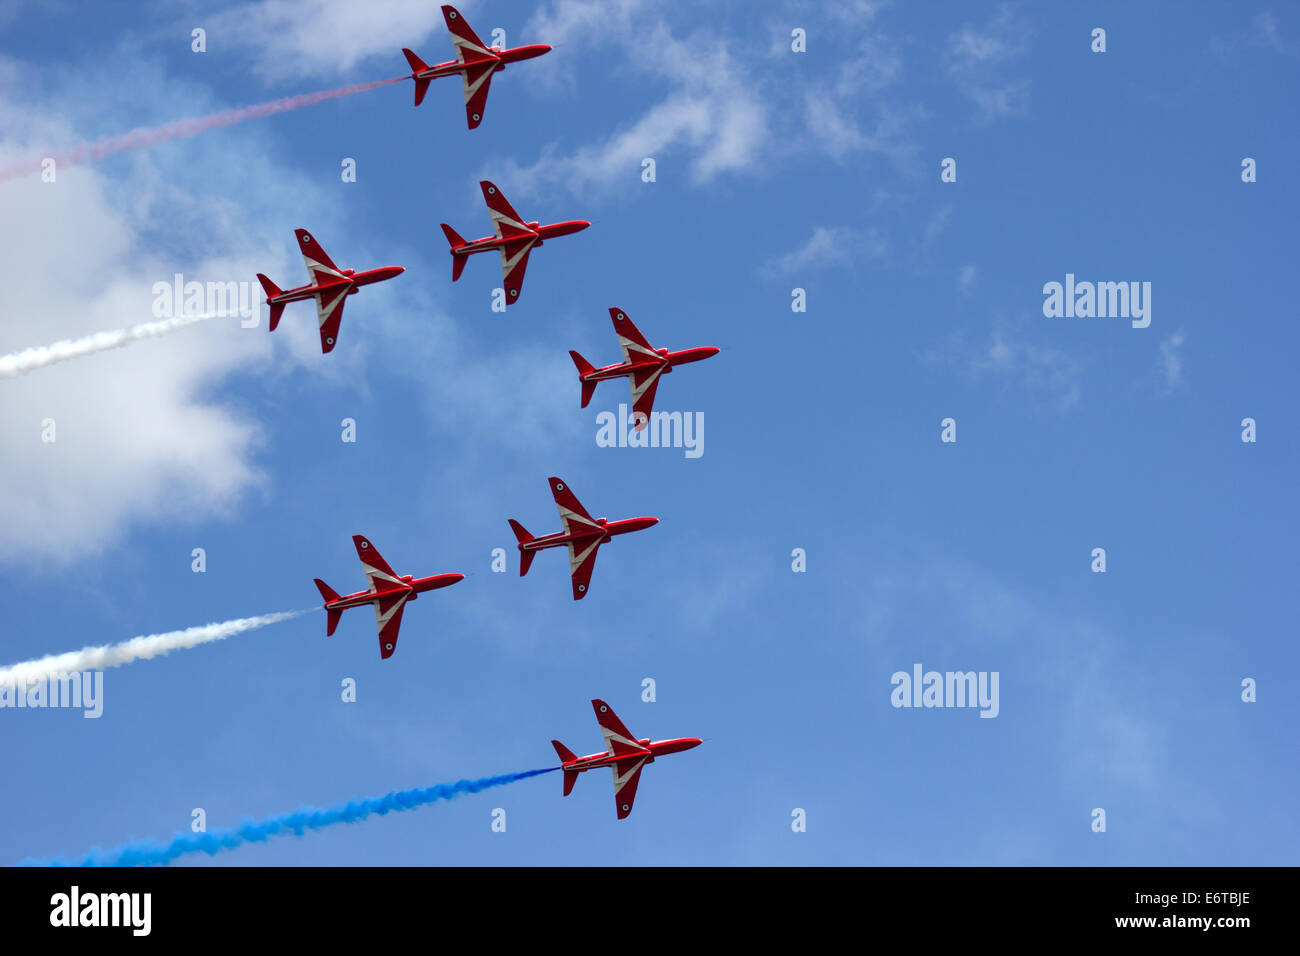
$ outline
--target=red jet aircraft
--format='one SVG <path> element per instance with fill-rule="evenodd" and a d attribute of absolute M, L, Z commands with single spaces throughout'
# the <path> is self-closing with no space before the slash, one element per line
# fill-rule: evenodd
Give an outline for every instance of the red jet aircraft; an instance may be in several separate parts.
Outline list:
<path fill-rule="evenodd" d="M 422 103 L 431 80 L 460 73 L 463 81 L 468 126 L 471 131 L 481 124 L 492 76 L 496 72 L 504 70 L 507 64 L 540 56 L 553 49 L 548 45 L 533 45 L 502 50 L 495 46 L 489 47 L 477 36 L 457 10 L 448 4 L 441 8 L 456 50 L 457 59 L 430 67 L 408 48 L 402 50 L 413 72 L 410 77 L 415 81 L 415 103 L 417 107 Z"/>
<path fill-rule="evenodd" d="M 535 538 L 517 520 L 509 519 L 509 523 L 517 538 L 521 555 L 520 572 L 522 578 L 527 572 L 538 550 L 567 545 L 569 552 L 574 600 L 581 600 L 587 592 L 599 546 L 611 540 L 613 536 L 643 530 L 657 524 L 659 519 L 655 517 L 640 517 L 611 522 L 606 519 L 593 519 L 562 480 L 554 476 L 548 479 L 564 527 L 563 531 Z"/>
<path fill-rule="evenodd" d="M 570 794 L 580 773 L 598 767 L 611 767 L 613 774 L 618 819 L 625 819 L 631 812 L 643 766 L 654 761 L 656 757 L 692 749 L 703 742 L 698 738 L 681 738 L 657 741 L 634 738 L 609 706 L 601 699 L 593 699 L 592 704 L 607 746 L 607 752 L 578 757 L 558 740 L 551 741 L 562 763 L 564 795 Z"/>
<path fill-rule="evenodd" d="M 340 270 L 324 251 L 313 236 L 300 227 L 295 231 L 311 281 L 308 285 L 284 291 L 263 274 L 256 274 L 268 297 L 266 301 L 270 307 L 270 332 L 276 330 L 286 303 L 315 297 L 318 311 L 322 352 L 329 353 L 334 348 L 347 295 L 356 293 L 360 287 L 392 278 L 404 272 L 404 267 L 389 266 L 358 273 L 353 269 Z"/>
<path fill-rule="evenodd" d="M 507 294 L 507 306 L 518 299 L 531 250 L 542 245 L 544 240 L 576 233 L 589 227 L 590 222 L 578 220 L 542 225 L 537 221 L 525 222 L 509 203 L 494 184 L 485 180 L 480 185 L 494 225 L 495 235 L 467 242 L 447 223 L 440 225 L 448 240 L 453 261 L 452 282 L 459 279 L 470 255 L 499 249 L 502 263 L 503 284 Z"/>
<path fill-rule="evenodd" d="M 453 585 L 465 577 L 459 573 L 448 573 L 417 579 L 410 575 L 398 576 L 369 541 L 363 535 L 354 535 L 353 540 L 369 584 L 369 589 L 344 596 L 339 595 L 319 578 L 313 580 L 324 599 L 327 612 L 327 637 L 333 634 L 345 609 L 370 604 L 374 605 L 377 620 L 381 657 L 387 660 L 394 652 L 405 604 L 416 599 L 420 593 Z"/>
<path fill-rule="evenodd" d="M 636 426 L 637 430 L 644 429 L 651 413 L 660 376 L 671 372 L 675 366 L 699 361 L 718 354 L 720 349 L 713 347 L 701 347 L 674 352 L 664 349 L 654 349 L 624 312 L 615 306 L 608 310 L 625 359 L 624 363 L 595 368 L 578 352 L 570 350 L 569 354 L 577 367 L 581 383 L 581 407 L 587 407 L 599 382 L 620 377 L 629 377 L 634 411 L 639 414 Z"/>

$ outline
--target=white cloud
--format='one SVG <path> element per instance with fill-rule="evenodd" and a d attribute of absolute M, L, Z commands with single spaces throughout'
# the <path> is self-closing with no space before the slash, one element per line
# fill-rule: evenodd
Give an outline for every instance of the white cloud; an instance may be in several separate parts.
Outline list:
<path fill-rule="evenodd" d="M 969 295 L 973 290 L 977 277 L 977 268 L 972 264 L 965 264 L 958 269 L 957 278 L 957 283 L 959 291 L 964 295 Z"/>
<path fill-rule="evenodd" d="M 762 271 L 768 276 L 781 278 L 790 277 L 809 270 L 851 266 L 868 259 L 879 259 L 888 252 L 887 242 L 878 228 L 862 229 L 844 226 L 827 227 L 817 226 L 807 241 L 797 249 L 769 261 Z"/>
<path fill-rule="evenodd" d="M 943 349 L 930 350 L 926 357 L 932 362 L 957 368 L 972 382 L 994 381 L 1017 386 L 1036 398 L 1045 399 L 1059 412 L 1068 411 L 1078 403 L 1082 395 L 1080 363 L 1069 354 L 1059 349 L 1011 339 L 1000 325 L 986 344 L 972 347 L 960 337 L 952 337 Z"/>
<path fill-rule="evenodd" d="M 1236 54 L 1256 50 L 1269 50 L 1276 53 L 1288 54 L 1289 52 L 1282 40 L 1275 16 L 1268 10 L 1255 15 L 1244 29 L 1211 39 L 1210 44 L 1212 49 L 1218 56 L 1227 58 Z"/>
<path fill-rule="evenodd" d="M 588 5 L 574 0 L 557 4 L 558 26 L 548 27 L 540 14 L 528 27 L 539 35 L 565 37 L 576 47 L 596 38 L 628 50 L 628 67 L 670 84 L 670 92 L 659 102 L 609 136 L 563 155 L 553 147 L 544 148 L 535 163 L 522 167 L 511 162 L 502 178 L 529 195 L 559 187 L 576 194 L 638 181 L 643 158 L 654 158 L 657 164 L 683 161 L 695 183 L 709 182 L 719 175 L 753 168 L 766 148 L 769 132 L 766 105 L 743 68 L 731 56 L 724 42 L 698 31 L 686 40 L 676 37 L 662 20 L 653 21 L 638 19 L 639 4 L 625 3 L 614 7 L 619 14 L 612 23 L 573 15 L 572 11 L 586 9 Z"/>
<path fill-rule="evenodd" d="M 441 41 L 448 55 L 425 56 L 427 63 L 454 58 L 438 3 L 413 3 L 408 0 L 369 0 L 363 3 L 341 3 L 330 0 L 264 0 L 236 5 L 204 19 L 209 51 L 239 46 L 252 51 L 254 72 L 271 81 L 331 76 L 350 70 L 367 57 L 384 54 L 392 58 L 392 76 L 409 71 L 400 49 L 408 46 L 421 53 L 420 47 Z M 460 3 L 471 23 L 474 3 Z M 487 40 L 487 27 L 479 33 Z"/>
<path fill-rule="evenodd" d="M 0 423 L 0 561 L 51 559 L 58 564 L 102 552 L 138 522 L 196 522 L 229 515 L 244 497 L 267 487 L 255 455 L 266 436 L 245 411 L 216 397 L 230 376 L 271 367 L 274 354 L 287 358 L 278 375 L 319 350 L 314 322 L 295 323 L 288 317 L 274 341 L 265 328 L 241 329 L 238 320 L 214 320 L 111 352 L 80 358 L 1 382 Z M 229 154 L 193 141 L 116 158 L 110 167 L 86 166 L 60 169 L 53 184 L 32 176 L 0 184 L 0 259 L 9 271 L 0 301 L 6 320 L 0 327 L 0 353 L 153 320 L 154 283 L 171 282 L 178 271 L 188 280 L 254 282 L 254 272 L 288 276 L 293 235 L 277 203 L 290 201 L 299 215 L 319 215 L 322 205 L 312 187 L 269 165 L 262 150 L 248 151 L 248 132 L 227 132 L 249 181 L 272 186 L 241 190 L 240 203 L 210 195 L 202 184 L 229 181 Z M 0 97 L 0 159 L 40 155 L 47 145 L 82 140 L 89 114 L 99 128 L 127 102 L 153 89 L 156 108 L 167 112 L 207 105 L 201 92 L 168 82 L 145 62 L 131 80 L 89 103 L 85 97 Z M 10 91 L 24 88 L 27 75 L 19 63 L 0 63 Z M 251 227 L 244 202 L 275 213 Z M 55 442 L 42 442 L 42 422 L 53 419 Z M 338 362 L 328 374 L 344 374 Z"/>
<path fill-rule="evenodd" d="M 1045 770 L 1069 782 L 1086 779 L 1090 786 L 1125 786 L 1150 797 L 1170 784 L 1167 771 L 1166 726 L 1135 689 L 1116 679 L 1117 658 L 1124 649 L 1124 638 L 1095 623 L 1008 586 L 990 573 L 964 561 L 934 553 L 911 557 L 891 551 L 894 567 L 878 571 L 855 569 L 855 580 L 873 614 L 865 620 L 865 640 L 872 646 L 878 672 L 868 677 L 884 686 L 890 672 L 918 661 L 918 642 L 927 649 L 922 664 L 935 670 L 957 669 L 950 661 L 960 661 L 963 669 L 1001 670 L 1002 706 L 998 722 L 1023 718 L 1031 694 L 1035 701 L 1035 720 L 1043 724 L 1043 733 L 1061 742 L 1051 750 L 1058 756 Z M 928 609 L 918 619 L 916 608 Z"/>
<path fill-rule="evenodd" d="M 1023 115 L 1028 109 L 1028 81 L 1008 79 L 1001 73 L 1007 62 L 1023 55 L 1029 47 L 1030 30 L 1027 24 L 1016 16 L 1009 5 L 1003 4 L 982 28 L 966 24 L 949 36 L 947 58 L 949 74 L 959 88 L 976 106 L 976 119 L 981 122 L 1007 116 Z"/>
<path fill-rule="evenodd" d="M 950 221 L 953 208 L 951 204 L 946 204 L 933 215 L 927 224 L 923 236 L 923 242 L 927 245 L 931 243 L 945 231 Z"/>
<path fill-rule="evenodd" d="M 1160 344 L 1159 351 L 1158 367 L 1167 391 L 1172 391 L 1181 384 L 1183 373 L 1183 362 L 1181 350 L 1185 340 L 1184 333 L 1180 330 L 1165 338 Z"/>
<path fill-rule="evenodd" d="M 208 323 L 121 350 L 76 360 L 0 384 L 5 395 L 0 418 L 0 446 L 5 449 L 6 466 L 0 473 L 0 559 L 47 555 L 69 560 L 99 551 L 134 519 L 196 518 L 223 512 L 261 480 L 251 456 L 260 434 L 256 423 L 210 402 L 207 389 L 231 372 L 266 361 L 267 342 L 234 323 Z M 105 195 L 111 187 L 95 173 L 84 173 L 49 186 L 26 181 L 0 186 L 0 205 L 7 228 L 0 233 L 0 258 L 11 272 L 4 296 L 6 321 L 0 335 L 0 352 L 151 319 L 152 283 L 170 277 L 180 263 L 163 262 L 146 252 L 134 214 L 113 207 Z M 184 263 L 185 272 L 223 277 L 252 276 L 254 261 L 203 259 Z M 56 442 L 42 443 L 42 422 L 54 421 Z"/>

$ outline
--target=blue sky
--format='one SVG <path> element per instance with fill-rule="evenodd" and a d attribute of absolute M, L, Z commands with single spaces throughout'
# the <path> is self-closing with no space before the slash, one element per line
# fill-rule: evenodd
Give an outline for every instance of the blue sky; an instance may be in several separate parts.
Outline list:
<path fill-rule="evenodd" d="M 1298 18 L 1286 4 L 874 4 L 559 2 L 460 6 L 477 31 L 556 48 L 495 78 L 482 128 L 467 132 L 458 81 L 438 80 L 418 110 L 405 83 L 35 178 L 1 182 L 0 353 L 148 320 L 157 280 L 305 279 L 291 230 L 309 227 L 342 268 L 403 264 L 407 273 L 350 299 L 336 351 L 321 357 L 309 306 L 291 306 L 277 334 L 214 323 L 0 382 L 0 582 L 8 596 L 3 662 L 318 602 L 313 576 L 347 592 L 363 586 L 350 535 L 365 532 L 400 573 L 466 572 L 467 580 L 409 607 L 395 657 L 381 662 L 370 616 L 353 610 L 328 640 L 322 613 L 106 673 L 103 718 L 67 711 L 0 711 L 8 784 L 0 792 L 0 860 L 77 852 L 186 829 L 197 806 L 213 828 L 314 804 L 552 764 L 551 737 L 584 754 L 601 745 L 588 700 L 602 696 L 641 737 L 704 736 L 706 745 L 647 768 L 631 818 L 617 822 L 608 777 L 589 773 L 566 799 L 556 775 L 351 827 L 241 849 L 197 864 L 1294 864 L 1296 469 L 1292 247 Z M 402 45 L 434 63 L 453 55 L 437 4 L 287 2 L 222 5 L 0 3 L 0 164 L 136 127 L 403 73 Z M 724 349 L 664 381 L 656 407 L 704 414 L 705 450 L 597 448 L 595 413 L 629 400 L 623 383 L 604 384 L 584 411 L 568 348 L 604 365 L 619 358 L 606 309 L 624 307 L 655 346 Z M 497 264 L 477 256 L 454 286 L 439 221 L 473 239 L 490 231 L 478 179 L 492 178 L 527 219 L 592 219 L 593 227 L 535 252 L 519 304 L 491 312 Z M 562 475 L 595 516 L 659 515 L 660 525 L 603 547 L 588 598 L 572 602 L 564 557 L 548 551 L 520 581 L 507 517 L 540 534 L 559 528 L 545 477 Z M 890 677 L 914 666 L 1000 674 L 1000 711 L 892 708 Z M 1152 283 L 1152 321 L 1044 318 L 1042 287 L 1066 277 Z M 490 572 L 494 547 L 509 550 L 509 573 Z M 341 419 L 357 420 L 358 442 L 340 442 Z M 1093 548 L 1107 549 L 1107 573 L 1089 571 Z M 207 53 L 190 52 L 192 28 L 207 30 Z M 1258 183 L 1241 182 L 1242 158 L 1257 160 Z M 957 160 L 957 183 L 939 181 L 944 157 Z M 1106 29 L 1107 53 L 1089 51 L 1093 28 Z M 1258 681 L 1258 702 L 1241 702 L 1242 679 Z M 44 418 L 58 422 L 57 443 L 39 441 Z M 939 441 L 945 417 L 957 420 L 957 443 Z M 357 160 L 357 182 L 341 182 L 342 158 Z M 1257 421 L 1258 442 L 1240 441 L 1244 417 Z M 194 547 L 206 549 L 207 573 L 190 571 Z"/>

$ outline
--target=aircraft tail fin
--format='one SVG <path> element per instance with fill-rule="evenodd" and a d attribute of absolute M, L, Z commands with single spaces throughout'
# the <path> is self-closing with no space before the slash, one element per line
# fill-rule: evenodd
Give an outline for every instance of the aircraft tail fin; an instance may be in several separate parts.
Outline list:
<path fill-rule="evenodd" d="M 552 744 L 558 756 L 562 763 L 567 763 L 577 759 L 574 753 L 557 740 L 552 740 Z M 563 778 L 563 795 L 567 796 L 571 793 L 579 775 L 578 771 L 570 770 L 565 770 Z"/>
<path fill-rule="evenodd" d="M 552 744 L 557 754 L 563 763 L 567 763 L 576 759 L 576 755 L 563 744 L 557 740 L 552 740 Z"/>
<path fill-rule="evenodd" d="M 416 75 L 429 69 L 428 65 L 410 49 L 403 48 L 402 52 L 407 60 L 413 72 L 412 77 L 415 83 L 414 100 L 414 105 L 418 107 L 422 102 L 428 90 L 431 80 L 430 78 L 421 78 Z"/>
<path fill-rule="evenodd" d="M 597 382 L 585 380 L 584 376 L 594 371 L 594 367 L 578 352 L 570 350 L 569 354 L 575 365 L 582 380 L 581 385 L 581 407 L 585 408 L 590 402 L 596 388 Z"/>
<path fill-rule="evenodd" d="M 257 277 L 265 292 L 267 294 L 268 300 L 281 294 L 282 290 L 271 280 L 264 274 L 258 273 Z"/>
<path fill-rule="evenodd" d="M 448 241 L 450 246 L 453 250 L 465 244 L 465 240 L 448 224 L 442 222 L 441 227 Z"/>
<path fill-rule="evenodd" d="M 270 313 L 269 330 L 274 332 L 279 322 L 285 307 L 285 303 L 271 303 L 271 299 L 280 295 L 282 291 L 273 281 L 263 274 L 258 273 L 257 277 L 267 296 L 267 301 L 270 306 Z"/>
<path fill-rule="evenodd" d="M 577 351 L 570 350 L 569 354 L 575 365 L 580 375 L 585 375 L 595 370 L 593 366 Z"/>
<path fill-rule="evenodd" d="M 466 244 L 464 239 L 448 224 L 442 222 L 441 227 L 448 241 L 453 258 L 453 269 L 452 276 L 453 282 L 458 280 L 464 269 L 469 256 L 457 252 L 458 248 Z"/>
<path fill-rule="evenodd" d="M 508 519 L 512 530 L 516 536 L 521 555 L 520 576 L 526 575 L 536 554 L 536 550 L 525 550 L 524 545 L 535 539 L 520 523 L 513 519 Z"/>
<path fill-rule="evenodd" d="M 333 634 L 341 618 L 342 609 L 327 607 L 327 637 Z M 327 604 L 339 599 L 339 595 L 323 581 L 317 578 L 314 582 Z"/>
<path fill-rule="evenodd" d="M 413 72 L 423 72 L 429 69 L 428 65 L 417 55 L 411 49 L 403 48 L 402 52 L 408 62 Z"/>

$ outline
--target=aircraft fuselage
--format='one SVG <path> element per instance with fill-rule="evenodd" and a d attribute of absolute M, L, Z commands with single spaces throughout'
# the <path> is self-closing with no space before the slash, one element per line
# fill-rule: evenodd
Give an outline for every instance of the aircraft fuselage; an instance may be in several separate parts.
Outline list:
<path fill-rule="evenodd" d="M 720 349 L 713 347 L 700 347 L 672 352 L 666 349 L 657 349 L 657 354 L 661 357 L 658 363 L 647 359 L 634 362 L 618 363 L 596 369 L 580 377 L 585 381 L 603 381 L 629 376 L 641 371 L 650 371 L 661 366 L 664 374 L 670 373 L 675 366 L 700 361 L 718 354 Z"/>
<path fill-rule="evenodd" d="M 533 247 L 541 246 L 545 240 L 580 232 L 590 226 L 590 221 L 574 220 L 544 225 L 534 222 L 528 224 L 529 232 L 510 236 L 491 236 L 469 241 L 450 250 L 452 255 L 469 255 L 493 250 L 534 237 Z"/>
<path fill-rule="evenodd" d="M 572 543 L 586 543 L 598 538 L 603 543 L 608 541 L 614 536 L 644 530 L 658 523 L 658 517 L 639 517 L 610 522 L 605 519 L 597 519 L 603 530 L 603 535 L 592 531 L 572 534 L 560 532 L 537 537 L 520 545 L 523 550 L 537 550 L 568 545 Z"/>
<path fill-rule="evenodd" d="M 462 61 L 450 61 L 431 65 L 425 70 L 412 73 L 414 79 L 435 79 L 460 73 L 470 68 L 496 63 L 493 72 L 499 72 L 505 69 L 507 64 L 537 57 L 549 52 L 553 47 L 543 44 L 536 44 L 502 50 L 493 46 L 491 55 L 468 58 Z"/>
<path fill-rule="evenodd" d="M 700 745 L 703 741 L 698 738 L 678 738 L 651 742 L 647 737 L 637 742 L 649 753 L 645 763 L 653 762 L 656 757 L 685 751 Z M 619 761 L 640 756 L 636 753 L 624 754 L 616 756 L 605 752 L 578 757 L 574 760 L 561 764 L 564 771 L 579 772 L 615 764 Z"/>
<path fill-rule="evenodd" d="M 312 298 L 320 293 L 336 289 L 341 285 L 349 285 L 348 294 L 355 294 L 360 287 L 390 279 L 404 272 L 404 267 L 390 266 L 364 271 L 359 273 L 352 270 L 343 270 L 344 277 L 331 282 L 304 286 L 284 291 L 277 295 L 267 299 L 268 304 L 276 304 Z"/>
<path fill-rule="evenodd" d="M 409 575 L 402 577 L 402 585 L 391 584 L 387 587 L 345 595 L 326 603 L 325 607 L 333 609 L 344 609 L 366 605 L 382 598 L 409 593 L 408 601 L 416 600 L 420 593 L 453 585 L 463 579 L 465 575 L 458 573 L 448 573 L 416 579 Z"/>

